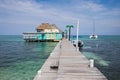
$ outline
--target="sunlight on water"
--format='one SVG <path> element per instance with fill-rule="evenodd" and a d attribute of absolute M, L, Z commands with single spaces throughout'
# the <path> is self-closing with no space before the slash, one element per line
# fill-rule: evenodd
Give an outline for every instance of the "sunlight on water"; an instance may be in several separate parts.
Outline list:
<path fill-rule="evenodd" d="M 109 66 L 109 64 L 110 62 L 103 60 L 98 61 L 99 64 L 103 66 Z"/>
<path fill-rule="evenodd" d="M 32 51 L 41 51 L 41 49 L 39 48 L 33 48 Z"/>
<path fill-rule="evenodd" d="M 92 59 L 91 58 L 95 60 L 99 65 L 105 66 L 109 66 L 109 62 L 104 60 L 105 59 L 101 59 L 103 58 L 94 53 L 90 52 L 82 52 L 88 59 Z"/>
<path fill-rule="evenodd" d="M 91 49 L 93 47 L 87 46 L 84 47 L 83 45 L 83 49 Z"/>

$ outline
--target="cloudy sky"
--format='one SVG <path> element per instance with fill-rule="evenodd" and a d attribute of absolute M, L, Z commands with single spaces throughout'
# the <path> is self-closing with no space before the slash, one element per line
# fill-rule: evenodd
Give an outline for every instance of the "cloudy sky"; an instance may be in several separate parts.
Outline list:
<path fill-rule="evenodd" d="M 120 0 L 0 0 L 0 35 L 4 35 L 9 34 L 9 35 L 14 34 L 20 35 L 24 32 L 35 32 L 35 27 L 36 27 L 42 23 L 51 23 L 55 24 L 61 29 L 64 31 L 67 28 L 65 27 L 67 24 L 74 25 L 74 27 L 72 30 L 72 34 L 76 34 L 76 27 L 77 19 L 81 20 L 80 21 L 80 30 L 79 34 L 82 35 L 90 35 L 92 32 L 93 26 L 93 22 L 95 22 L 96 34 L 101 35 L 120 35 Z"/>

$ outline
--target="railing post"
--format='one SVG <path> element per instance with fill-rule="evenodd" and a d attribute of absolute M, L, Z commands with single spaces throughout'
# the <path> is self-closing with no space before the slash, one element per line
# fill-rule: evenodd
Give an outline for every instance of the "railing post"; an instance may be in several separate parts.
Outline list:
<path fill-rule="evenodd" d="M 93 68 L 94 66 L 94 59 L 90 59 L 90 65 L 89 63 L 90 68 Z"/>

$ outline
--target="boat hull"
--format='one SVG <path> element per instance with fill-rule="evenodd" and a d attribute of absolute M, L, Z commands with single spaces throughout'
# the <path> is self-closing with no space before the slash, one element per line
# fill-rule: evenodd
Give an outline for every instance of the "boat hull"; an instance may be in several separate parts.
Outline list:
<path fill-rule="evenodd" d="M 96 35 L 92 35 L 88 38 L 93 39 L 97 39 L 99 37 Z"/>
<path fill-rule="evenodd" d="M 83 47 L 83 41 L 78 41 L 78 46 L 79 48 Z M 73 44 L 76 48 L 76 41 L 72 41 Z"/>

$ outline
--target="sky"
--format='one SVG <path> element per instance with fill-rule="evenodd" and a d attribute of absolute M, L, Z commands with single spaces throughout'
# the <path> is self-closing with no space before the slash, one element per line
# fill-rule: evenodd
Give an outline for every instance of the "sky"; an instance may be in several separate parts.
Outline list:
<path fill-rule="evenodd" d="M 46 23 L 55 24 L 63 31 L 67 29 L 66 26 L 67 25 L 74 25 L 74 28 L 72 28 L 72 34 L 75 35 L 76 33 L 76 28 L 78 18 L 80 22 L 79 29 L 79 35 L 88 35 L 92 34 L 93 30 L 93 23 L 94 21 L 95 29 L 95 33 L 98 35 L 120 35 L 120 0 L 0 0 L 0 35 L 22 35 L 23 32 L 36 32 L 35 28 L 41 24 L 42 23 Z"/>

